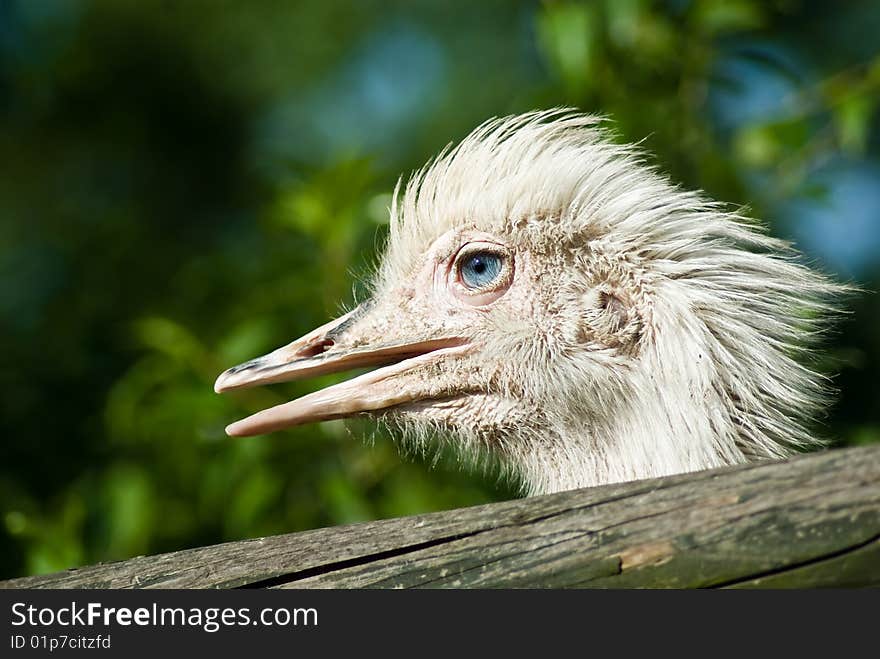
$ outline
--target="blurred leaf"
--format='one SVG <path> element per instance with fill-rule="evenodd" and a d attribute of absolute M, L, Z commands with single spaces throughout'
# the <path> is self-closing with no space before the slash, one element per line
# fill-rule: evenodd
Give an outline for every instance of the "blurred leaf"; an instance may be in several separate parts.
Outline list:
<path fill-rule="evenodd" d="M 265 351 L 266 346 L 271 344 L 271 339 L 275 336 L 277 329 L 269 319 L 261 318 L 250 318 L 243 323 L 230 329 L 217 350 L 218 359 L 224 364 L 234 365 L 245 361 Z"/>
<path fill-rule="evenodd" d="M 866 96 L 853 94 L 841 102 L 835 109 L 834 117 L 838 134 L 838 139 L 842 149 L 854 154 L 861 154 L 865 151 L 871 125 L 871 120 L 877 105 L 876 101 Z"/>
<path fill-rule="evenodd" d="M 102 523 L 105 528 L 107 556 L 121 558 L 147 553 L 150 541 L 150 530 L 154 524 L 156 494 L 150 477 L 142 467 L 129 464 L 118 464 L 108 470 L 104 479 L 101 497 L 104 508 Z"/>
<path fill-rule="evenodd" d="M 538 43 L 552 69 L 556 72 L 570 90 L 581 89 L 589 89 L 595 72 L 595 53 L 599 31 L 599 18 L 596 3 L 574 2 L 547 2 L 538 17 L 537 29 Z"/>
<path fill-rule="evenodd" d="M 226 511 L 223 517 L 225 526 L 230 537 L 237 537 L 245 535 L 253 526 L 255 520 L 264 519 L 277 503 L 283 488 L 283 484 L 280 476 L 268 468 L 258 468 L 250 472 L 232 491 L 227 488 L 228 498 Z"/>
<path fill-rule="evenodd" d="M 205 351 L 202 345 L 191 332 L 178 323 L 168 318 L 156 317 L 142 319 L 136 322 L 135 333 L 145 346 L 169 357 L 175 361 L 185 365 L 196 366 L 204 359 Z"/>
<path fill-rule="evenodd" d="M 677 35 L 673 24 L 660 12 L 652 11 L 652 3 L 642 0 L 612 0 L 604 4 L 607 17 L 608 33 L 612 43 L 616 46 L 628 50 L 634 55 L 649 61 L 653 58 L 669 58 L 675 54 Z"/>
<path fill-rule="evenodd" d="M 694 15 L 696 24 L 703 30 L 711 34 L 717 34 L 734 31 L 753 30 L 763 27 L 764 19 L 762 3 L 755 0 L 700 0 L 695 3 Z"/>
<path fill-rule="evenodd" d="M 778 159 L 782 151 L 782 146 L 778 140 L 772 125 L 751 125 L 740 130 L 735 137 L 734 150 L 737 158 L 749 167 L 769 167 Z"/>
<path fill-rule="evenodd" d="M 341 478 L 335 473 L 328 473 L 322 483 L 320 495 L 325 504 L 330 507 L 332 516 L 342 523 L 350 523 L 367 520 L 371 518 L 369 507 L 362 492 L 358 491 L 351 481 Z"/>

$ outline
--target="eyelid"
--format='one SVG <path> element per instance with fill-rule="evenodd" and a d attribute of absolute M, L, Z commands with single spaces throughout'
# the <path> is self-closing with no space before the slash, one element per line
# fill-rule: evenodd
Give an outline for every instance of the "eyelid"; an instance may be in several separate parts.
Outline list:
<path fill-rule="evenodd" d="M 505 247 L 499 244 L 486 242 L 472 242 L 464 244 L 457 252 L 452 260 L 453 267 L 457 269 L 462 261 L 466 258 L 475 254 L 484 253 L 490 253 L 499 256 L 505 263 L 510 257 L 510 253 Z"/>

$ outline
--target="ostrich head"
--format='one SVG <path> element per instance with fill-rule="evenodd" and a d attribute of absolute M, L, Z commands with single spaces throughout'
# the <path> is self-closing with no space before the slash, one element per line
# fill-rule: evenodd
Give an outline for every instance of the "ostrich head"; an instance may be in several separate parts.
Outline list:
<path fill-rule="evenodd" d="M 692 192 L 679 190 L 641 161 L 635 149 L 610 142 L 594 117 L 554 110 L 488 121 L 454 148 L 440 155 L 395 191 L 387 247 L 368 300 L 341 317 L 264 356 L 223 372 L 216 384 L 217 392 L 363 367 L 379 367 L 357 377 L 256 414 L 226 428 L 231 436 L 255 435 L 309 422 L 368 414 L 400 427 L 409 441 L 422 442 L 437 432 L 470 457 L 491 454 L 520 477 L 528 494 L 670 474 L 784 455 L 817 444 L 806 428 L 825 401 L 823 379 L 806 364 L 841 288 L 799 263 L 785 244 L 762 233 L 753 223 Z"/>

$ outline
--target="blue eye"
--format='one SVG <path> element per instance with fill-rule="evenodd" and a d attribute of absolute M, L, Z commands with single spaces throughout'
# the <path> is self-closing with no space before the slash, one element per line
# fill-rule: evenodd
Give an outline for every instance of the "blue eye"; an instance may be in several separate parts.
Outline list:
<path fill-rule="evenodd" d="M 474 289 L 484 288 L 496 280 L 503 270 L 503 257 L 491 252 L 477 252 L 466 256 L 460 261 L 459 268 L 460 280 L 467 288 Z"/>

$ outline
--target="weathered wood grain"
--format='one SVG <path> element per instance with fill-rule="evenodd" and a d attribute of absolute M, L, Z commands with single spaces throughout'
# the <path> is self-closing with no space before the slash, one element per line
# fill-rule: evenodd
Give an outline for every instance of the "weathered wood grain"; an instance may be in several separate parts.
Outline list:
<path fill-rule="evenodd" d="M 880 445 L 806 455 L 784 462 L 765 463 L 549 495 L 437 513 L 217 545 L 1 582 L 3 588 L 179 588 L 280 587 L 284 588 L 663 587 L 821 587 L 880 586 Z"/>

